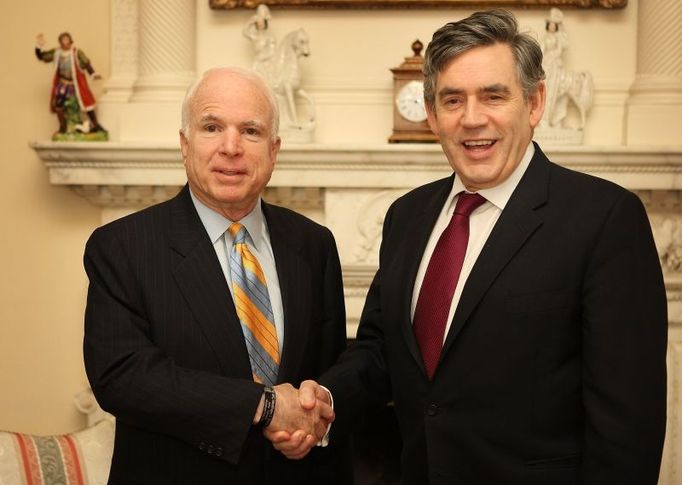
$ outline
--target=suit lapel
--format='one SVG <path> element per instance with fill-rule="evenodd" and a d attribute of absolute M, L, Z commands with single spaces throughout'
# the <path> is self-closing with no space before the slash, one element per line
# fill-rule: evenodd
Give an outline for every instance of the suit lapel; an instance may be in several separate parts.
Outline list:
<path fill-rule="evenodd" d="M 208 343 L 212 348 L 225 374 L 251 376 L 251 370 L 245 342 L 241 328 L 227 284 L 215 251 L 192 203 L 188 187 L 186 186 L 173 201 L 172 208 L 171 246 L 181 257 L 174 270 L 174 278 L 194 316 L 197 324 L 202 330 Z"/>
<path fill-rule="evenodd" d="M 310 307 L 311 303 L 306 296 L 312 294 L 310 269 L 308 265 L 300 255 L 300 240 L 302 236 L 287 226 L 285 221 L 276 209 L 263 202 L 263 212 L 267 222 L 281 292 L 284 318 L 284 339 L 277 382 L 294 382 L 299 374 L 299 370 L 303 364 L 304 352 L 309 333 L 310 315 Z"/>
<path fill-rule="evenodd" d="M 401 323 L 402 330 L 406 343 L 411 354 L 421 369 L 425 372 L 422 355 L 414 334 L 411 316 L 411 305 L 415 282 L 420 264 L 431 233 L 446 200 L 451 191 L 454 178 L 454 174 L 437 185 L 432 195 L 415 215 L 415 221 L 407 221 L 412 229 L 408 234 L 404 252 L 405 270 L 398 281 L 404 281 L 404 284 L 398 283 L 399 287 L 404 289 L 398 300 L 403 302 L 403 307 L 400 314 L 404 316 Z"/>
<path fill-rule="evenodd" d="M 549 178 L 549 162 L 536 144 L 535 154 L 526 172 L 517 186 L 493 229 L 466 282 L 441 354 L 441 360 L 448 351 L 478 304 L 501 271 L 528 239 L 542 225 L 542 220 L 535 210 L 546 202 Z"/>

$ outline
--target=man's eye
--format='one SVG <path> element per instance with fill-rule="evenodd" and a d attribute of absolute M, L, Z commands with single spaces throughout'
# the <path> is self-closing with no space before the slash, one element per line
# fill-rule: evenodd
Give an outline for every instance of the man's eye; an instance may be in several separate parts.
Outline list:
<path fill-rule="evenodd" d="M 205 126 L 204 129 L 206 132 L 213 133 L 217 132 L 219 130 L 218 126 L 214 124 L 210 124 Z"/>
<path fill-rule="evenodd" d="M 251 136 L 257 136 L 260 134 L 260 130 L 254 127 L 248 127 L 244 129 L 244 134 Z"/>

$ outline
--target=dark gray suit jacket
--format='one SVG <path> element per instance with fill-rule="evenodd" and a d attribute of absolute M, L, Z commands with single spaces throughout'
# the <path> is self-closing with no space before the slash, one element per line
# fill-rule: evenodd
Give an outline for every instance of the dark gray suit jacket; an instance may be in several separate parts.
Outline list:
<path fill-rule="evenodd" d="M 245 342 L 225 278 L 212 245 L 185 187 L 176 198 L 98 228 L 87 243 L 84 262 L 90 282 L 85 320 L 84 356 L 87 374 L 100 405 L 118 418 L 110 484 L 191 484 L 344 483 L 350 474 L 345 455 L 333 447 L 314 450 L 307 460 L 289 461 L 275 451 L 251 422 L 263 387 L 253 382 Z M 340 265 L 334 238 L 329 230 L 294 212 L 263 203 L 263 209 L 269 230 L 283 301 L 285 333 L 278 381 L 299 384 L 303 379 L 316 378 L 331 365 L 345 347 L 345 316 Z"/>
<path fill-rule="evenodd" d="M 372 400 L 393 400 L 403 439 L 403 483 L 416 485 L 495 484 L 611 484 L 654 485 L 657 480 L 664 437 L 666 414 L 666 296 L 659 262 L 644 207 L 636 195 L 606 181 L 553 165 L 536 145 L 536 153 L 488 239 L 464 287 L 433 381 L 426 377 L 410 319 L 410 303 L 416 274 L 432 228 L 450 191 L 454 176 L 418 188 L 394 202 L 385 218 L 379 268 L 371 286 L 359 326 L 358 341 L 321 380 L 334 394 L 338 426 Z"/>

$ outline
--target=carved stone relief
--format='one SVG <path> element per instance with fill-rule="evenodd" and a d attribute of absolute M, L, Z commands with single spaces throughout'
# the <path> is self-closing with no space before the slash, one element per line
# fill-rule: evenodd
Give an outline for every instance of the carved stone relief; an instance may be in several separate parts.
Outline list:
<path fill-rule="evenodd" d="M 655 218 L 660 220 L 653 228 L 658 252 L 663 268 L 669 272 L 682 272 L 682 217 L 673 215 L 662 215 Z"/>
<path fill-rule="evenodd" d="M 383 223 L 386 212 L 393 201 L 405 192 L 404 190 L 344 189 L 327 189 L 326 222 L 336 236 L 343 265 L 352 265 L 367 266 L 375 268 L 378 264 L 378 255 Z"/>
<path fill-rule="evenodd" d="M 666 273 L 682 273 L 682 210 L 682 191 L 666 191 L 637 191 L 646 206 L 655 240 L 658 253 L 663 268 Z"/>
<path fill-rule="evenodd" d="M 363 203 L 359 210 L 356 225 L 359 236 L 358 246 L 355 251 L 356 261 L 360 263 L 373 263 L 377 264 L 383 224 L 386 212 L 393 201 L 401 195 L 404 191 L 397 191 L 385 190 L 372 195 L 367 201 Z"/>

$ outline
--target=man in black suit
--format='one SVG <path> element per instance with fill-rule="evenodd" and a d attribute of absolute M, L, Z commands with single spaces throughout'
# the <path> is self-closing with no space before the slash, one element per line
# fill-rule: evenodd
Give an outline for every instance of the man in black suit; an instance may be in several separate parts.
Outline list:
<path fill-rule="evenodd" d="M 395 201 L 385 218 L 379 268 L 369 290 L 355 343 L 320 380 L 333 395 L 337 419 L 332 427 L 337 428 L 371 401 L 393 401 L 403 441 L 401 483 L 419 485 L 540 484 L 656 484 L 658 476 L 666 421 L 666 296 L 659 262 L 644 207 L 637 196 L 612 183 L 566 169 L 550 162 L 532 138 L 546 103 L 541 49 L 532 37 L 518 32 L 516 20 L 508 11 L 481 12 L 438 29 L 428 47 L 425 62 L 425 99 L 430 127 L 437 134 L 454 174 L 416 189 Z M 281 432 L 273 437 L 285 454 L 294 449 L 299 457 L 307 446 Z"/>
<path fill-rule="evenodd" d="M 277 101 L 260 77 L 248 71 L 234 68 L 212 69 L 190 88 L 183 104 L 180 140 L 188 183 L 175 198 L 96 229 L 85 247 L 85 266 L 90 282 L 85 320 L 84 356 L 88 377 L 100 405 L 118 418 L 109 484 L 296 484 L 347 483 L 350 473 L 342 446 L 317 447 L 309 457 L 299 462 L 286 460 L 263 436 L 263 430 L 288 430 L 312 446 L 326 432 L 334 411 L 323 401 L 301 411 L 297 391 L 290 384 L 317 377 L 332 364 L 345 347 L 345 319 L 340 264 L 332 232 L 295 212 L 263 202 L 260 196 L 271 176 L 279 148 Z"/>

